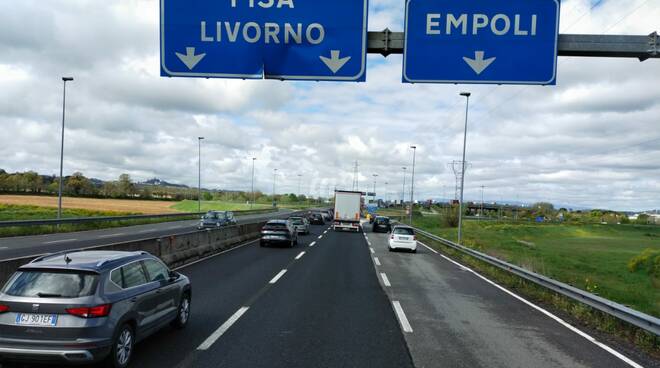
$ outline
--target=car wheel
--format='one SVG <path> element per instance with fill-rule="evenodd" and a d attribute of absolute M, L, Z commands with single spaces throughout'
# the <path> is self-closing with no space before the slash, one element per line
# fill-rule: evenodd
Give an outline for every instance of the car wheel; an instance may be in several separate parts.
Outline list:
<path fill-rule="evenodd" d="M 392 248 L 388 246 L 388 250 L 389 252 L 393 252 L 393 248 Z"/>
<path fill-rule="evenodd" d="M 109 366 L 115 368 L 126 368 L 130 362 L 135 341 L 133 328 L 128 324 L 121 325 L 121 327 L 115 337 L 112 347 L 111 353 L 109 357 Z"/>
<path fill-rule="evenodd" d="M 266 247 L 266 243 L 262 241 L 260 241 L 260 246 L 262 247 Z"/>
<path fill-rule="evenodd" d="M 172 326 L 178 329 L 182 329 L 185 328 L 189 320 L 191 310 L 190 309 L 191 305 L 191 301 L 190 294 L 186 292 L 182 297 L 180 303 L 176 319 L 172 322 Z"/>

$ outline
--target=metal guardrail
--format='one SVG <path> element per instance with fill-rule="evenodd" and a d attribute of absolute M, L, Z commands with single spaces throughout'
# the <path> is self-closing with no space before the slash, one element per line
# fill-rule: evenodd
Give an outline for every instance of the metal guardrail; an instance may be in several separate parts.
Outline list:
<path fill-rule="evenodd" d="M 464 246 L 459 245 L 423 230 L 415 228 L 417 233 L 466 254 L 476 258 L 491 265 L 530 281 L 538 285 L 554 291 L 575 301 L 585 304 L 602 312 L 617 318 L 654 334 L 660 337 L 660 319 L 643 313 L 622 305 L 542 275 L 533 272 Z"/>
<path fill-rule="evenodd" d="M 0 228 L 13 227 L 42 226 L 51 226 L 63 224 L 79 224 L 101 222 L 108 222 L 130 220 L 144 220 L 168 218 L 179 218 L 194 217 L 203 215 L 205 212 L 193 213 L 178 213 L 151 215 L 134 215 L 122 216 L 100 217 L 69 218 L 57 219 L 24 220 L 18 221 L 0 221 Z M 265 213 L 276 211 L 273 209 L 261 209 L 257 210 L 231 211 L 238 215 L 243 215 Z"/>

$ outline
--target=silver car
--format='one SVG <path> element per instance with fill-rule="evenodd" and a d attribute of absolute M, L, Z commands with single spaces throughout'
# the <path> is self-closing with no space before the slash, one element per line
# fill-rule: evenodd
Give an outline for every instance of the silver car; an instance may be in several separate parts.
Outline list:
<path fill-rule="evenodd" d="M 289 219 L 292 223 L 298 233 L 304 234 L 306 235 L 310 233 L 310 223 L 306 218 L 302 217 L 290 217 Z"/>
<path fill-rule="evenodd" d="M 107 359 L 111 366 L 123 368 L 129 364 L 136 343 L 169 324 L 177 328 L 184 328 L 189 321 L 191 300 L 191 284 L 187 277 L 171 271 L 158 258 L 144 252 L 92 251 L 80 251 L 43 256 L 20 268 L 13 274 L 0 293 L 0 359 L 16 361 L 66 363 L 87 363 Z"/>

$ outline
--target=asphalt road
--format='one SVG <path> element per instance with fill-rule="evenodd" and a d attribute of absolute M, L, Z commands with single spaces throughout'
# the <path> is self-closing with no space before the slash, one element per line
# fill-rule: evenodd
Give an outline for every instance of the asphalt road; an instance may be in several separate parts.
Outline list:
<path fill-rule="evenodd" d="M 635 367 L 635 361 L 625 362 L 626 356 L 618 357 L 619 352 L 615 348 L 611 353 L 606 345 L 600 346 L 581 335 L 582 331 L 578 332 L 552 318 L 547 311 L 536 308 L 466 268 L 422 245 L 418 245 L 417 253 L 387 251 L 388 234 L 370 232 L 370 227 L 366 226 L 365 238 L 373 251 L 372 257 L 382 285 L 391 300 L 398 300 L 412 329 L 405 337 L 416 367 Z M 652 361 L 642 361 L 643 365 L 655 366 Z"/>
<path fill-rule="evenodd" d="M 103 229 L 87 231 L 27 236 L 0 238 L 0 260 L 36 255 L 72 249 L 76 249 L 107 244 L 175 235 L 195 231 L 199 220 L 186 220 L 169 222 Z M 276 213 L 255 214 L 237 217 L 237 223 L 243 223 L 270 219 L 280 216 L 285 216 L 293 211 L 281 210 Z"/>
<path fill-rule="evenodd" d="M 167 328 L 137 345 L 131 367 L 283 367 L 533 367 L 634 367 L 635 362 L 626 362 L 616 349 L 607 350 L 522 300 L 518 299 L 469 270 L 420 245 L 417 254 L 387 251 L 387 234 L 364 233 L 337 233 L 324 226 L 312 226 L 312 234 L 300 237 L 300 244 L 293 248 L 263 248 L 254 242 L 184 267 L 178 270 L 191 278 L 193 285 L 193 305 L 190 323 L 183 332 Z M 642 361 L 643 366 L 654 366 L 653 362 Z"/>

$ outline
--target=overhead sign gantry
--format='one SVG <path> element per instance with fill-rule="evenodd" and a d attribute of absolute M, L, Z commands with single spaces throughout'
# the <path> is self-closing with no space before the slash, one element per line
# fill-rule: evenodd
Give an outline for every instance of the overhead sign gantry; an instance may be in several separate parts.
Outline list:
<path fill-rule="evenodd" d="M 364 81 L 366 77 L 367 25 L 368 0 L 345 0 L 325 1 L 291 0 L 160 0 L 161 26 L 161 76 L 183 77 L 303 80 Z"/>

